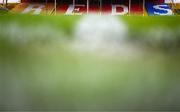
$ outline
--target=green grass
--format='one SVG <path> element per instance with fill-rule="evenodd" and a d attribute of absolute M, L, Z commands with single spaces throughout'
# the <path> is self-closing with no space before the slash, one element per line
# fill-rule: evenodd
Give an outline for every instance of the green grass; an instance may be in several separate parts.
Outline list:
<path fill-rule="evenodd" d="M 155 49 L 150 47 L 144 47 L 143 53 L 138 56 L 124 56 L 120 55 L 109 57 L 91 53 L 78 53 L 71 50 L 68 43 L 73 37 L 73 29 L 76 24 L 83 16 L 64 16 L 60 15 L 56 16 L 40 16 L 18 15 L 6 15 L 0 17 L 0 99 L 0 110 L 93 110 L 173 110 L 180 110 L 180 96 L 179 98 L 180 90 L 179 91 L 180 81 L 179 71 L 180 61 L 178 48 L 174 48 L 173 52 L 164 52 L 160 49 Z M 158 26 L 173 29 L 179 28 L 178 17 L 128 17 L 118 17 L 125 21 L 132 32 L 138 32 L 136 35 L 143 39 L 141 34 L 143 29 Z M 10 29 L 10 33 L 6 33 L 4 29 Z M 143 41 L 137 39 L 138 43 L 142 43 Z M 44 31 L 47 35 L 43 35 Z"/>
<path fill-rule="evenodd" d="M 7 14 L 3 16 L 1 16 L 0 21 L 1 19 L 1 23 L 12 22 L 10 21 L 16 22 L 23 25 L 27 25 L 42 24 L 48 24 L 53 25 L 57 27 L 62 27 L 64 28 L 60 30 L 64 30 L 68 32 L 69 32 L 72 30 L 72 26 L 76 25 L 74 24 L 83 16 L 66 16 L 62 15 L 52 16 L 44 16 L 40 15 L 36 16 L 22 15 L 17 15 Z M 145 27 L 147 28 L 152 27 L 158 26 L 169 27 L 174 29 L 179 28 L 180 23 L 178 22 L 177 22 L 180 18 L 180 16 L 144 16 L 146 17 L 140 16 L 120 16 L 119 18 L 124 20 L 128 25 L 130 29 L 136 30 L 140 30 Z"/>

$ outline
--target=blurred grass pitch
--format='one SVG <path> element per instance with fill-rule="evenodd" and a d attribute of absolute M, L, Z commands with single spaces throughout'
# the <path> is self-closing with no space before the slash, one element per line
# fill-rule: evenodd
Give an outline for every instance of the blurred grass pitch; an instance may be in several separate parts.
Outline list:
<path fill-rule="evenodd" d="M 116 53 L 110 56 L 105 54 L 90 52 L 77 52 L 73 50 L 71 44 L 78 38 L 75 34 L 75 29 L 80 21 L 83 20 L 83 16 L 40 16 L 18 15 L 5 15 L 0 18 L 0 102 L 0 110 L 58 110 L 95 111 L 132 110 L 180 110 L 180 92 L 179 88 L 180 84 L 179 68 L 180 64 L 179 51 L 179 21 L 179 16 L 175 17 L 141 17 L 137 16 L 129 17 L 116 17 L 115 21 L 120 19 L 127 28 L 128 34 L 124 41 L 127 43 L 124 47 L 138 48 L 130 55 L 123 54 L 125 52 Z M 164 34 L 160 33 L 147 33 L 157 28 L 162 30 L 164 27 L 169 35 L 173 32 L 173 37 L 168 37 L 164 39 Z M 115 46 L 114 49 L 117 49 L 122 46 Z M 134 55 L 133 53 L 141 53 L 138 55 Z M 111 24 L 108 26 L 113 28 Z M 108 52 L 106 48 L 104 52 Z M 168 42 L 171 42 L 170 46 Z"/>

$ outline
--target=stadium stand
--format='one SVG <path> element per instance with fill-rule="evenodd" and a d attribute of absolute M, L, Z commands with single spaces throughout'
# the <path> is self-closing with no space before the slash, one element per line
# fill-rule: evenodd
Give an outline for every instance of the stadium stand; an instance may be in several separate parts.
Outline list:
<path fill-rule="evenodd" d="M 164 0 L 115 0 L 21 0 L 18 4 L 18 0 L 16 0 L 16 4 L 11 8 L 11 12 L 20 13 L 39 14 L 46 14 L 50 15 L 58 13 L 59 14 L 74 15 L 78 15 L 92 13 L 106 14 L 119 15 L 170 15 L 179 14 L 180 4 L 179 6 L 180 1 L 168 0 L 170 1 Z M 9 4 L 12 2 L 8 2 L 10 0 L 7 0 L 6 6 L 2 5 L 7 8 L 7 4 Z"/>

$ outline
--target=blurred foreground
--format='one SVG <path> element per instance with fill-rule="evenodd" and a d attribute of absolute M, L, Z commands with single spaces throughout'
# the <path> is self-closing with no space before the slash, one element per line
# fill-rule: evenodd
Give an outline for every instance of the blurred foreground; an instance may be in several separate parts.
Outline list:
<path fill-rule="evenodd" d="M 0 110 L 88 110 L 105 110 L 109 111 L 116 110 L 180 110 L 180 62 L 180 21 L 180 17 L 132 17 L 100 16 L 93 15 L 85 16 L 39 16 L 17 15 L 4 15 L 0 20 Z"/>

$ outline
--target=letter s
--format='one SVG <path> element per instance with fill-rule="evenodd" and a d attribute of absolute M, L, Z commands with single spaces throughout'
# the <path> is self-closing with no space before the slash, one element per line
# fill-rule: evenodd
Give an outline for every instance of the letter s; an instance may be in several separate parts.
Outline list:
<path fill-rule="evenodd" d="M 153 8 L 155 9 L 154 14 L 159 15 L 173 15 L 173 13 L 171 9 L 170 9 L 168 5 L 164 4 L 162 5 L 154 5 Z"/>

